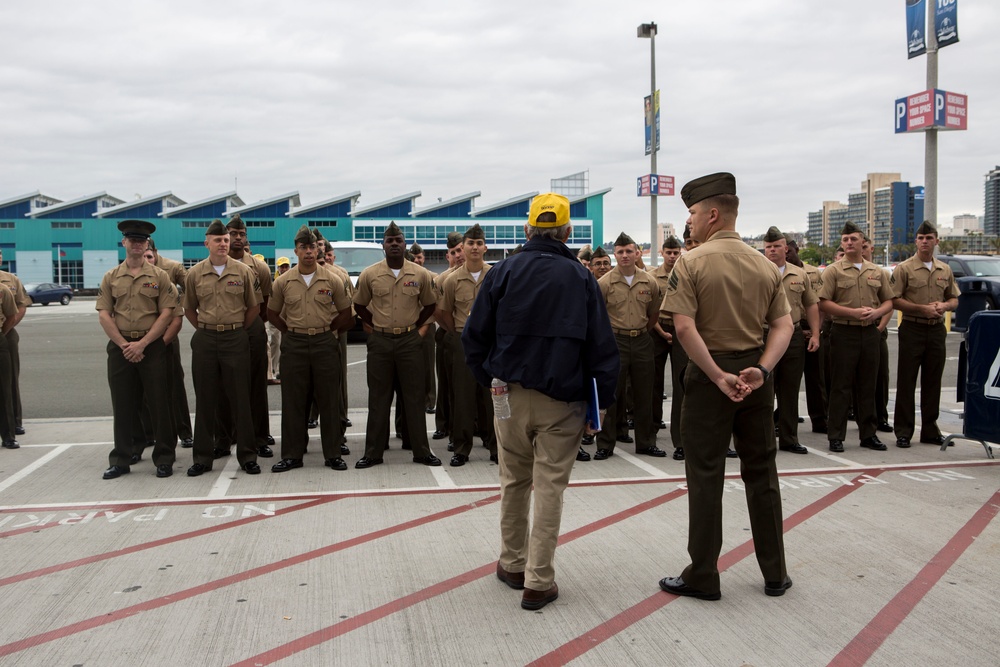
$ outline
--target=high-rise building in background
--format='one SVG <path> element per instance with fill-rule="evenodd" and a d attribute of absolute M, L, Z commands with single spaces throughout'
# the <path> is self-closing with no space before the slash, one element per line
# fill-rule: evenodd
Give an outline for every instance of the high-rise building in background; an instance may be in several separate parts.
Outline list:
<path fill-rule="evenodd" d="M 985 176 L 984 197 L 984 214 L 983 225 L 984 233 L 989 236 L 1000 236 L 1000 166 L 998 166 Z"/>
<path fill-rule="evenodd" d="M 866 179 L 861 182 L 861 191 L 848 194 L 848 204 L 837 201 L 824 201 L 821 209 L 808 214 L 808 231 L 806 235 L 807 242 L 834 247 L 839 246 L 841 228 L 849 220 L 866 231 L 876 244 L 883 247 L 891 240 L 890 245 L 903 242 L 894 239 L 918 227 L 923 215 L 923 187 L 910 187 L 908 182 L 903 182 L 899 173 L 874 172 L 867 174 Z M 911 224 L 917 219 L 916 225 Z"/>

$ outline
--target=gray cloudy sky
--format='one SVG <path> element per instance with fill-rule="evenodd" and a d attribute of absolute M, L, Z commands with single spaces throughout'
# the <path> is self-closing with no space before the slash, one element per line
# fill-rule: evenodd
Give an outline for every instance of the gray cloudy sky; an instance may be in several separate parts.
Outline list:
<path fill-rule="evenodd" d="M 923 184 L 923 137 L 893 134 L 893 101 L 925 88 L 925 58 L 906 60 L 904 0 L 821 2 L 814 0 L 691 0 L 687 2 L 609 2 L 605 0 L 475 2 L 207 1 L 5 1 L 0 4 L 0 199 L 36 190 L 65 200 L 103 190 L 126 200 L 168 190 L 190 202 L 237 187 L 246 203 L 298 189 L 305 204 L 361 189 L 363 206 L 414 190 L 424 192 L 417 206 L 481 189 L 480 206 L 548 187 L 550 178 L 589 169 L 592 189 L 614 187 L 605 200 L 607 240 L 623 229 L 643 240 L 648 239 L 649 203 L 635 196 L 635 179 L 650 167 L 643 153 L 642 101 L 649 89 L 649 41 L 635 38 L 637 24 L 657 21 L 657 80 L 663 104 L 659 172 L 683 181 L 722 169 L 736 173 L 742 201 L 740 227 L 744 233 L 762 232 L 771 224 L 804 232 L 807 214 L 827 199 L 846 201 L 868 171 L 896 171 L 913 184 Z M 969 94 L 969 131 L 940 134 L 939 223 L 961 213 L 983 214 L 983 175 L 1000 162 L 1000 4 L 993 0 L 959 0 L 959 43 L 941 50 L 939 88 Z M 660 198 L 660 222 L 681 223 L 687 216 L 679 197 Z"/>

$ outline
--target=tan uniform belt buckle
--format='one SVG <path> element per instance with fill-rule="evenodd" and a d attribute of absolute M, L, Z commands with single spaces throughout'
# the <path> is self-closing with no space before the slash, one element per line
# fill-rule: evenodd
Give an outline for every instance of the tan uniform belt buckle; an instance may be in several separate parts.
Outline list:
<path fill-rule="evenodd" d="M 392 329 L 392 333 L 395 335 L 399 335 L 408 331 L 408 329 L 404 327 L 401 328 L 399 327 Z"/>
<path fill-rule="evenodd" d="M 222 324 L 217 324 L 219 325 L 215 325 L 214 329 L 218 332 L 222 332 L 226 330 L 226 325 Z"/>
<path fill-rule="evenodd" d="M 640 330 L 630 330 L 629 332 L 629 336 L 635 338 L 633 337 L 638 337 L 640 334 Z"/>
<path fill-rule="evenodd" d="M 319 330 L 315 328 L 308 328 L 307 331 L 308 335 L 312 336 L 318 334 L 322 330 Z"/>

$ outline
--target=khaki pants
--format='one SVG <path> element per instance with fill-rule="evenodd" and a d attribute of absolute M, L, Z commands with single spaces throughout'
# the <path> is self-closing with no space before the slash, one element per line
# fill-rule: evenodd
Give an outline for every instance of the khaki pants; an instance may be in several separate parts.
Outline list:
<path fill-rule="evenodd" d="M 500 565 L 509 572 L 525 572 L 525 588 L 541 591 L 550 589 L 555 579 L 554 554 L 560 529 L 563 493 L 568 483 L 585 425 L 586 402 L 567 403 L 555 400 L 537 391 L 511 383 L 509 396 L 512 418 L 505 420 L 495 420 L 498 443 L 501 491 L 501 546 Z M 530 527 L 528 516 L 534 487 L 534 512 Z"/>

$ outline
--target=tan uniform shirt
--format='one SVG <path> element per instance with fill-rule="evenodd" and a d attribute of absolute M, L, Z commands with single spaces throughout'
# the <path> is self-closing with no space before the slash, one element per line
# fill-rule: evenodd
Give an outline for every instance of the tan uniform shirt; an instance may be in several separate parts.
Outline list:
<path fill-rule="evenodd" d="M 666 270 L 666 264 L 661 264 L 654 269 L 647 271 L 655 280 L 661 296 L 666 293 L 670 272 Z M 664 315 L 660 313 L 659 318 L 661 326 L 673 326 L 673 319 L 670 314 Z"/>
<path fill-rule="evenodd" d="M 173 284 L 182 288 L 185 283 L 187 272 L 182 263 L 165 257 L 161 255 L 157 254 L 157 260 L 155 266 L 165 271 L 168 275 Z"/>
<path fill-rule="evenodd" d="M 309 284 L 307 285 L 297 266 L 284 273 L 274 282 L 273 291 L 268 304 L 269 309 L 279 313 L 286 324 L 292 330 L 329 329 L 341 310 L 351 309 L 351 301 L 341 277 L 327 267 L 317 265 Z"/>
<path fill-rule="evenodd" d="M 28 296 L 22 283 L 16 275 L 5 271 L 0 271 L 0 283 L 8 288 L 13 295 L 15 304 L 17 308 L 30 306 L 33 303 L 30 296 Z"/>
<path fill-rule="evenodd" d="M 253 270 L 256 274 L 258 286 L 258 303 L 263 302 L 263 297 L 271 297 L 273 280 L 270 270 L 265 262 L 255 258 L 249 253 L 245 253 L 241 261 Z"/>
<path fill-rule="evenodd" d="M 827 266 L 823 276 L 823 283 L 819 295 L 820 299 L 826 299 L 846 308 L 860 308 L 865 307 L 878 308 L 885 300 L 891 300 L 893 295 L 881 268 L 863 259 L 861 269 L 856 268 L 852 262 L 846 258 Z M 877 321 L 863 323 L 859 320 L 839 317 L 834 317 L 833 322 L 841 324 L 877 324 Z"/>
<path fill-rule="evenodd" d="M 650 319 L 656 319 L 658 315 L 658 307 L 661 301 L 660 292 L 655 279 L 645 271 L 636 269 L 630 286 L 617 265 L 597 282 L 604 299 L 612 328 L 616 330 L 645 330 Z"/>
<path fill-rule="evenodd" d="M 472 274 L 464 265 L 448 273 L 441 287 L 442 295 L 439 304 L 441 310 L 451 314 L 454 320 L 455 331 L 461 332 L 471 312 L 472 306 L 478 294 L 484 278 L 491 268 L 489 264 L 484 264 L 477 281 Z"/>
<path fill-rule="evenodd" d="M 244 263 L 229 258 L 221 275 L 217 274 L 210 260 L 207 258 L 189 269 L 186 281 L 183 304 L 186 310 L 197 309 L 199 324 L 216 325 L 242 324 L 247 310 L 259 304 L 261 299 L 260 290 L 256 287 L 257 274 Z"/>
<path fill-rule="evenodd" d="M 796 325 L 805 318 L 805 308 L 818 303 L 818 297 L 813 290 L 805 270 L 794 265 L 786 263 L 784 273 L 781 279 L 781 283 L 787 300 L 789 304 L 792 321 Z"/>
<path fill-rule="evenodd" d="M 124 262 L 117 267 L 107 272 L 102 279 L 96 304 L 96 311 L 106 310 L 113 314 L 117 328 L 124 332 L 150 330 L 164 308 L 174 311 L 178 304 L 178 293 L 166 272 L 145 261 L 136 277 L 130 274 L 128 266 Z"/>
<path fill-rule="evenodd" d="M 813 293 L 819 298 L 819 293 L 823 283 L 822 277 L 822 273 L 818 267 L 805 263 L 802 268 L 807 274 Z M 819 312 L 821 326 L 823 321 L 829 317 L 821 311 Z"/>
<path fill-rule="evenodd" d="M 5 323 L 7 319 L 13 317 L 17 314 L 18 306 L 15 300 L 15 296 L 8 287 L 4 283 L 0 283 L 0 328 Z"/>
<path fill-rule="evenodd" d="M 414 263 L 405 260 L 398 276 L 395 276 L 385 260 L 363 270 L 359 277 L 354 298 L 354 303 L 368 308 L 372 315 L 373 326 L 386 329 L 408 327 L 415 324 L 423 307 L 435 304 L 437 300 L 429 271 Z"/>
<path fill-rule="evenodd" d="M 763 325 L 789 313 L 789 306 L 780 285 L 780 277 L 773 264 L 759 252 L 747 245 L 736 231 L 722 231 L 716 233 L 705 243 L 680 257 L 670 275 L 667 291 L 660 308 L 661 317 L 672 312 L 694 318 L 696 328 L 711 353 L 746 351 L 763 346 Z"/>
<path fill-rule="evenodd" d="M 951 268 L 945 263 L 936 258 L 932 260 L 932 268 L 928 269 L 920 259 L 915 255 L 897 265 L 892 275 L 891 285 L 893 296 L 905 299 L 913 304 L 926 305 L 935 302 L 943 302 L 959 296 L 959 289 Z"/>

